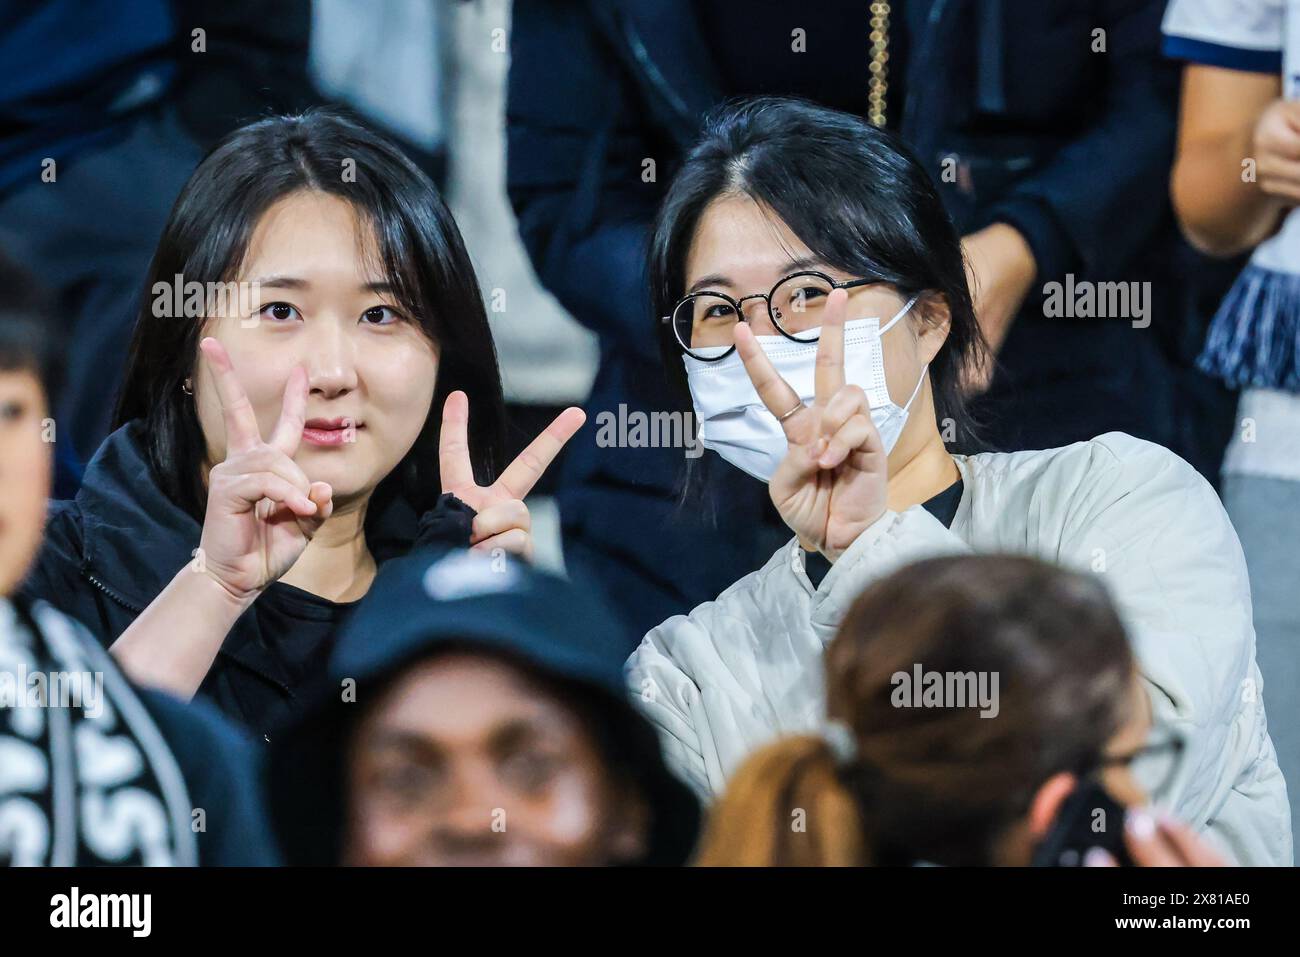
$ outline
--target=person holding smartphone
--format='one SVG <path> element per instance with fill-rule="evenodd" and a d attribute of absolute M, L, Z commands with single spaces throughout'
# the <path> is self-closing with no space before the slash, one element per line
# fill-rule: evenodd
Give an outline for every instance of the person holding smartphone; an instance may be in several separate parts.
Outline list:
<path fill-rule="evenodd" d="M 757 752 L 739 769 L 711 814 L 698 859 L 704 865 L 788 866 L 797 865 L 1105 866 L 1116 863 L 1226 864 L 1220 851 L 1171 817 L 1147 806 L 1147 793 L 1133 772 L 1139 762 L 1157 781 L 1181 774 L 1182 738 L 1153 733 L 1147 698 L 1118 611 L 1097 579 L 1020 555 L 936 557 L 909 565 L 870 586 L 851 607 L 825 655 L 829 722 L 820 734 L 787 737 Z M 803 808 L 804 827 L 791 827 Z"/>

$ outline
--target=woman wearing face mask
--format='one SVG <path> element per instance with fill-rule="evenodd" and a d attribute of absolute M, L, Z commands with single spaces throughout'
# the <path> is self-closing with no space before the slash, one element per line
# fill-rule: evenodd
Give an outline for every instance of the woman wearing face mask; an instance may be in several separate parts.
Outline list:
<path fill-rule="evenodd" d="M 89 625 L 134 679 L 188 697 L 201 690 L 263 734 L 293 703 L 296 689 L 319 669 L 334 625 L 369 588 L 379 562 L 426 537 L 449 536 L 484 549 L 530 554 L 529 515 L 522 498 L 583 419 L 578 409 L 565 411 L 518 461 L 496 474 L 503 404 L 495 355 L 473 270 L 453 220 L 429 180 L 393 146 L 343 117 L 317 112 L 257 122 L 231 135 L 201 163 L 178 198 L 154 258 L 116 418 L 117 428 L 91 462 L 76 501 L 56 503 L 28 590 Z"/>
<path fill-rule="evenodd" d="M 745 762 L 712 812 L 698 862 L 707 865 L 1043 865 L 1109 864 L 1126 858 L 1140 864 L 1224 864 L 1216 852 L 1181 825 L 1150 809 L 1132 768 L 1143 763 L 1156 780 L 1180 775 L 1181 738 L 1152 735 L 1147 696 L 1115 609 L 1099 581 L 1033 559 L 1004 555 L 932 558 L 908 566 L 869 587 L 854 603 L 826 652 L 827 707 L 831 720 L 822 735 L 791 737 L 764 748 Z M 807 827 L 790 827 L 801 808 Z M 949 700 L 947 688 L 961 689 L 962 700 Z"/>
<path fill-rule="evenodd" d="M 962 454 L 974 444 L 958 383 L 982 354 L 958 239 L 925 170 L 888 135 L 852 117 L 788 99 L 758 99 L 730 106 L 714 117 L 670 189 L 652 234 L 650 272 L 662 343 L 684 394 L 689 391 L 705 444 L 733 465 L 768 481 L 772 500 L 797 538 L 719 597 L 652 630 L 629 661 L 629 688 L 660 728 L 671 760 L 701 794 L 718 793 L 745 756 L 777 735 L 814 729 L 823 718 L 822 654 L 846 610 L 866 585 L 909 561 L 942 553 L 1009 551 L 1041 556 L 1105 575 L 1130 630 L 1157 729 L 1187 731 L 1189 774 L 1164 798 L 1195 828 L 1216 830 L 1242 863 L 1290 862 L 1291 836 L 1284 786 L 1266 730 L 1259 672 L 1254 661 L 1248 584 L 1237 540 L 1212 489 L 1185 463 L 1164 449 L 1116 432 L 1057 450 Z"/>

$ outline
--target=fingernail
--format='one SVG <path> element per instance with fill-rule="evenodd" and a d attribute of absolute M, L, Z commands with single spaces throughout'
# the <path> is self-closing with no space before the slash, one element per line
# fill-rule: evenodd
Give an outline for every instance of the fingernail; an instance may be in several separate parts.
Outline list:
<path fill-rule="evenodd" d="M 1160 806 L 1153 806 L 1152 809 L 1155 818 L 1158 823 L 1163 826 L 1176 826 L 1181 824 L 1180 820 L 1174 816 L 1170 809 Z"/>
<path fill-rule="evenodd" d="M 1114 862 L 1113 857 L 1107 852 L 1100 848 L 1094 847 L 1088 849 L 1083 858 L 1083 867 L 1110 867 Z"/>
<path fill-rule="evenodd" d="M 1125 826 L 1130 835 L 1139 840 L 1148 840 L 1154 836 L 1157 828 L 1155 818 L 1148 808 L 1138 808 L 1129 810 L 1126 816 Z"/>

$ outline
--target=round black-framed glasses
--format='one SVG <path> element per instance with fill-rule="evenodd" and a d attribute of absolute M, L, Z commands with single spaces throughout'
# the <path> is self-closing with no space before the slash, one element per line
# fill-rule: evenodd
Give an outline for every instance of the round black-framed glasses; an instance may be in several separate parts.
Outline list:
<path fill-rule="evenodd" d="M 1153 732 L 1153 738 L 1131 751 L 1119 754 L 1104 754 L 1094 761 L 1089 769 L 1093 772 L 1102 772 L 1111 767 L 1130 767 L 1140 762 L 1146 779 L 1144 785 L 1152 799 L 1163 796 L 1176 782 L 1183 768 L 1183 758 L 1187 744 L 1185 736 L 1174 728 Z"/>
<path fill-rule="evenodd" d="M 804 270 L 782 277 L 767 294 L 756 293 L 737 299 L 715 290 L 703 290 L 688 294 L 678 301 L 670 315 L 660 320 L 671 325 L 677 343 L 683 352 L 700 361 L 717 362 L 734 352 L 734 332 L 737 321 L 745 321 L 742 305 L 752 299 L 764 299 L 772 325 L 785 338 L 801 343 L 816 343 L 822 322 L 821 312 L 827 296 L 835 289 L 850 289 L 885 281 L 874 277 L 838 281 L 817 270 Z"/>

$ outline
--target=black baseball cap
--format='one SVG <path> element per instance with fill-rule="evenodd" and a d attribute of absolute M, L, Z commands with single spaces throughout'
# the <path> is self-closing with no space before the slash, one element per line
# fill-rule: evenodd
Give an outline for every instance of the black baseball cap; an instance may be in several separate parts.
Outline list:
<path fill-rule="evenodd" d="M 271 814 L 287 863 L 333 865 L 341 860 L 345 807 L 345 763 L 348 740 L 365 706 L 343 701 L 340 689 L 345 678 L 355 681 L 355 701 L 364 702 L 408 667 L 442 650 L 475 651 L 506 659 L 527 672 L 578 691 L 602 719 L 598 735 L 644 797 L 651 817 L 645 865 L 685 864 L 695 844 L 701 816 L 698 798 L 665 765 L 655 729 L 632 705 L 625 683 L 618 621 L 595 592 L 513 558 L 460 549 L 424 549 L 384 564 L 367 594 L 340 630 L 324 680 L 306 696 L 306 705 L 288 725 L 273 733 L 268 776 Z"/>

